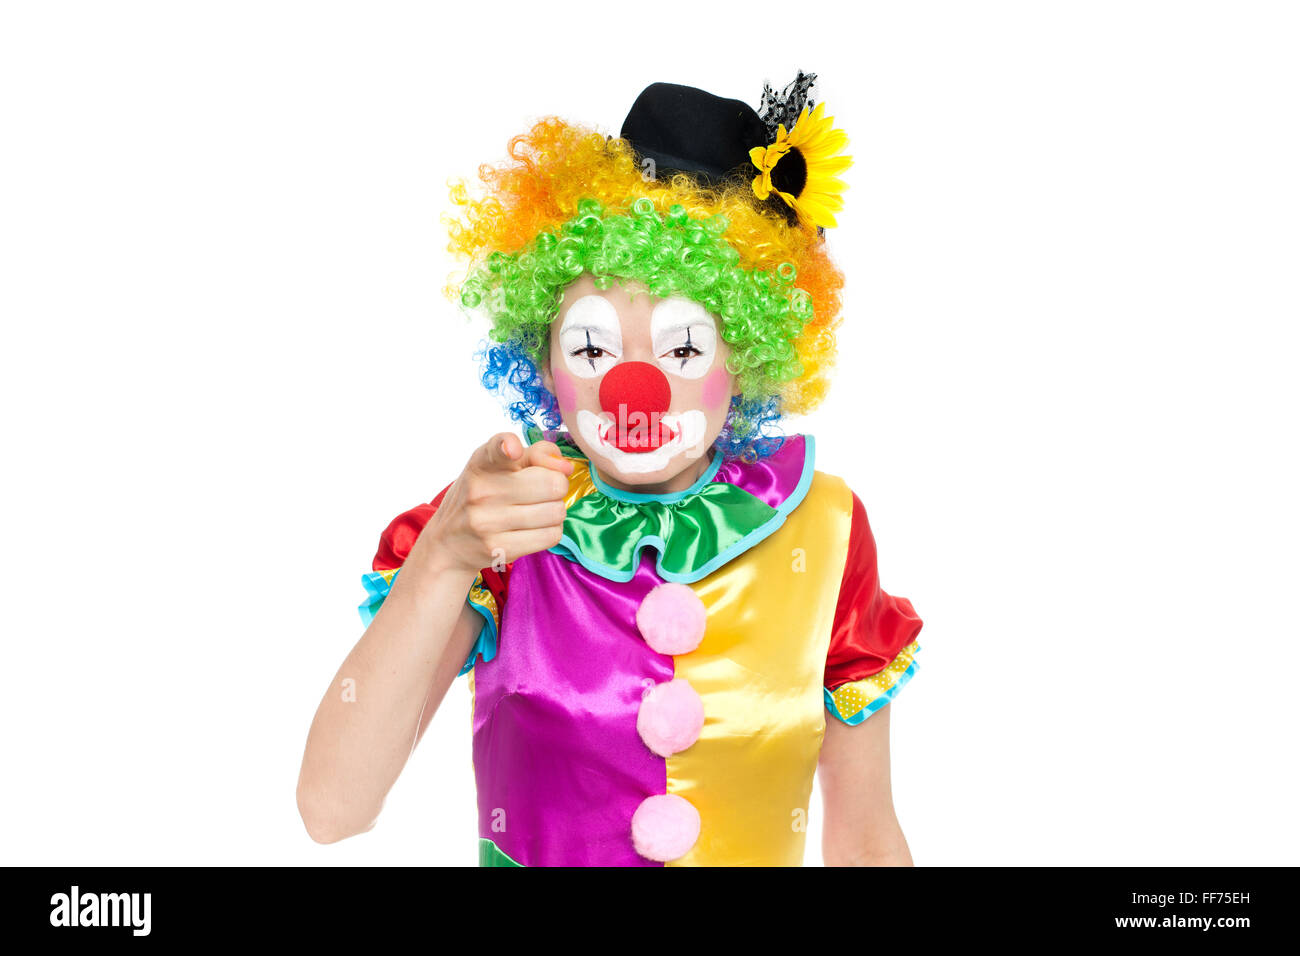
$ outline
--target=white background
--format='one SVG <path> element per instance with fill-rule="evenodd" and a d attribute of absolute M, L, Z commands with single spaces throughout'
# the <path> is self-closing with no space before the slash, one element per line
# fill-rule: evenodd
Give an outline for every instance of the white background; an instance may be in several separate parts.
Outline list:
<path fill-rule="evenodd" d="M 764 80 L 780 88 L 800 68 L 820 73 L 818 96 L 850 136 L 856 163 L 831 251 L 849 274 L 839 376 L 823 409 L 788 428 L 817 435 L 820 469 L 844 476 L 868 505 L 887 590 L 910 597 L 925 621 L 919 675 L 893 705 L 894 798 L 918 864 L 1297 864 L 1297 850 L 1296 379 L 1300 236 L 1299 21 L 1291 3 L 787 3 L 681 6 L 682 28 L 639 4 L 524 5 L 353 3 L 9 3 L 0 14 L 0 256 L 4 414 L 3 862 L 39 864 L 470 864 L 477 859 L 467 688 L 458 681 L 370 833 L 325 847 L 309 841 L 293 793 L 307 730 L 322 692 L 360 632 L 361 580 L 386 522 L 452 481 L 474 446 L 509 424 L 475 379 L 471 352 L 481 335 L 438 292 L 455 265 L 445 254 L 446 179 L 503 159 L 508 138 L 550 112 L 616 135 L 637 92 L 653 81 L 680 82 L 757 105 Z M 819 802 L 806 862 L 820 863 Z"/>

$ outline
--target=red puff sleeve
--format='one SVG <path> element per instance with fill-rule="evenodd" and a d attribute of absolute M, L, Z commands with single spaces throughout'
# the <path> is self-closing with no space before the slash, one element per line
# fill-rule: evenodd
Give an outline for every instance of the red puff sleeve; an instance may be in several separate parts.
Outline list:
<path fill-rule="evenodd" d="M 372 570 L 379 572 L 397 569 L 401 567 L 418 537 L 441 503 L 451 485 L 449 484 L 440 491 L 431 502 L 419 505 L 399 515 L 390 523 L 382 534 L 377 552 L 372 562 Z"/>
<path fill-rule="evenodd" d="M 917 670 L 913 657 L 920 647 L 915 641 L 923 625 L 909 599 L 891 596 L 880 587 L 875 542 L 862 501 L 853 493 L 850 540 L 823 678 L 827 708 L 846 723 L 857 724 L 890 701 Z"/>
<path fill-rule="evenodd" d="M 363 576 L 363 583 L 369 596 L 359 609 L 364 623 L 369 624 L 391 588 L 393 579 L 404 563 L 419 536 L 440 505 L 452 485 L 448 484 L 428 503 L 419 505 L 395 517 L 383 532 L 372 564 L 372 573 Z M 495 656 L 502 611 L 505 605 L 510 564 L 503 569 L 487 568 L 481 569 L 467 597 L 468 602 L 485 619 L 479 638 L 461 673 L 466 673 L 479 655 L 487 662 Z"/>

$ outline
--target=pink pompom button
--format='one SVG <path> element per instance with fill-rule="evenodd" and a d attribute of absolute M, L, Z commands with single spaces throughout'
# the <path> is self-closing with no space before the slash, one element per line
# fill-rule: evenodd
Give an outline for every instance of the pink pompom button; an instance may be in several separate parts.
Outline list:
<path fill-rule="evenodd" d="M 644 693 L 637 717 L 637 730 L 648 748 L 657 755 L 666 757 L 689 748 L 700 736 L 704 723 L 704 705 L 699 695 L 686 679 L 677 678 L 654 686 Z"/>
<path fill-rule="evenodd" d="M 698 647 L 704 635 L 707 613 L 704 604 L 690 587 L 681 583 L 669 582 L 658 585 L 650 591 L 641 603 L 636 613 L 636 622 L 641 634 L 651 648 L 660 654 L 675 655 L 689 653 Z"/>
<path fill-rule="evenodd" d="M 632 818 L 631 825 L 634 847 L 639 854 L 651 860 L 666 862 L 682 857 L 692 848 L 698 839 L 700 828 L 700 814 L 688 800 L 674 794 L 648 796 L 639 806 Z"/>

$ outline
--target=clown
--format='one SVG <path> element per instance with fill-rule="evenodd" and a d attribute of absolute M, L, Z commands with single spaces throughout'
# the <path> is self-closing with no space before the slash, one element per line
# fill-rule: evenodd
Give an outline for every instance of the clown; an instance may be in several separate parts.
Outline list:
<path fill-rule="evenodd" d="M 808 96 L 814 76 L 802 74 L 780 94 L 765 88 L 762 111 L 688 87 L 656 83 L 641 93 L 617 138 L 549 117 L 511 142 L 509 163 L 481 169 L 482 197 L 457 183 L 450 244 L 470 265 L 448 293 L 492 324 L 483 356 L 483 384 L 506 395 L 523 433 L 494 435 L 432 500 L 396 517 L 382 534 L 360 609 L 368 630 L 338 674 L 370 689 L 370 705 L 349 708 L 328 692 L 314 722 L 299 784 L 299 807 L 313 837 L 326 843 L 367 828 L 450 683 L 460 674 L 469 679 L 482 865 L 800 865 L 813 774 L 823 770 L 827 863 L 911 862 L 888 793 L 887 705 L 914 673 L 921 622 L 908 601 L 881 590 L 872 535 L 862 503 L 843 480 L 816 470 L 813 436 L 779 434 L 780 417 L 813 409 L 825 394 L 844 278 L 826 253 L 825 231 L 842 205 L 845 136 Z"/>

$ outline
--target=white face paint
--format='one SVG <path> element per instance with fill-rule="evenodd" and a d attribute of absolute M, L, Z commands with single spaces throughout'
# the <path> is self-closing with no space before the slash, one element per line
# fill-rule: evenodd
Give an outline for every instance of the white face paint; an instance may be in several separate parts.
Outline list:
<path fill-rule="evenodd" d="M 623 350 L 620 320 L 615 306 L 602 296 L 591 294 L 577 299 L 568 309 L 560 330 L 560 342 L 568 370 L 578 378 L 598 378 L 619 360 Z"/>
<path fill-rule="evenodd" d="M 661 300 L 653 310 L 651 321 L 651 338 L 657 361 L 663 371 L 688 379 L 702 378 L 712 366 L 717 342 L 717 329 L 712 315 L 700 304 L 684 297 L 675 296 Z"/>

